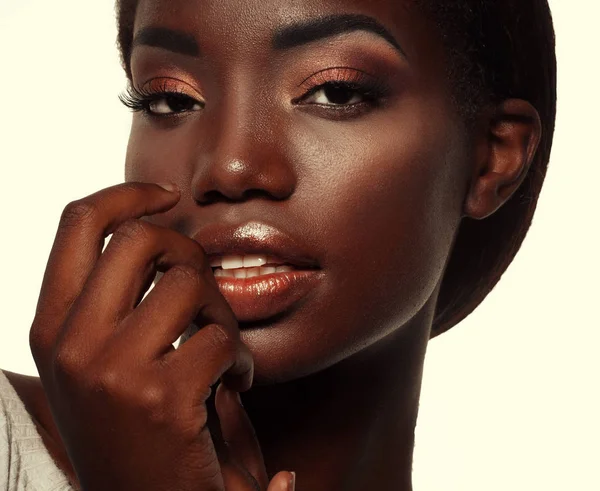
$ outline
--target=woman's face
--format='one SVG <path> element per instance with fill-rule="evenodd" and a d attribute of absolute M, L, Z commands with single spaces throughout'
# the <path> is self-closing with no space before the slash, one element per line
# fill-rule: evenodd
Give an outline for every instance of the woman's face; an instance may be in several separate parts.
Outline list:
<path fill-rule="evenodd" d="M 171 211 L 148 219 L 198 240 L 212 256 L 269 241 L 275 229 L 291 238 L 298 254 L 318 268 L 302 278 L 311 277 L 306 289 L 296 274 L 288 289 L 280 287 L 293 275 L 266 277 L 256 293 L 256 309 L 226 293 L 242 329 L 242 338 L 255 356 L 255 380 L 260 383 L 288 380 L 318 371 L 367 348 L 398 329 L 410 329 L 407 323 L 426 307 L 431 309 L 461 216 L 470 162 L 467 134 L 451 103 L 442 46 L 425 20 L 405 2 L 385 0 L 140 0 L 135 20 L 131 65 L 133 86 L 146 95 L 174 91 L 178 96 L 151 95 L 152 102 L 134 116 L 126 166 L 126 181 L 177 182 L 183 198 Z M 299 270 L 308 268 L 298 262 L 292 265 Z M 217 236 L 225 242 L 212 243 Z"/>

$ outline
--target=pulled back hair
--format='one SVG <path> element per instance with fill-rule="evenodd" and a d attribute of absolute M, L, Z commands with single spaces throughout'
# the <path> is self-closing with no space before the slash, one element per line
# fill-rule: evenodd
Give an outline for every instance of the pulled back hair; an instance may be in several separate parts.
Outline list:
<path fill-rule="evenodd" d="M 432 328 L 432 337 L 442 333 L 461 321 L 477 307 L 498 282 L 516 255 L 531 224 L 547 169 L 553 137 L 556 112 L 556 65 L 554 33 L 550 11 L 547 0 L 412 0 L 414 5 L 425 13 L 435 26 L 446 49 L 448 76 L 452 84 L 455 104 L 467 123 L 472 122 L 483 107 L 511 98 L 524 99 L 531 103 L 539 113 L 542 124 L 542 137 L 536 154 L 522 185 L 500 209 L 483 221 L 463 217 L 443 278 Z M 131 80 L 130 59 L 137 0 L 116 0 L 118 31 L 118 43 L 123 67 Z"/>

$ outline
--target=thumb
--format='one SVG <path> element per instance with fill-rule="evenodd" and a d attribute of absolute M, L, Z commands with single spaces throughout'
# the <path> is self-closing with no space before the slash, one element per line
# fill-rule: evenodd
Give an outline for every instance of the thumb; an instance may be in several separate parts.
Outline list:
<path fill-rule="evenodd" d="M 267 491 L 295 491 L 295 472 L 282 471 L 275 475 L 269 484 Z"/>
<path fill-rule="evenodd" d="M 217 388 L 215 399 L 215 405 L 220 423 L 222 436 L 227 446 L 228 452 L 228 459 L 237 466 L 246 470 L 256 481 L 260 485 L 260 489 L 265 489 L 268 483 L 268 479 L 261 449 L 253 426 L 246 412 L 243 407 L 238 393 L 230 389 L 222 383 Z"/>

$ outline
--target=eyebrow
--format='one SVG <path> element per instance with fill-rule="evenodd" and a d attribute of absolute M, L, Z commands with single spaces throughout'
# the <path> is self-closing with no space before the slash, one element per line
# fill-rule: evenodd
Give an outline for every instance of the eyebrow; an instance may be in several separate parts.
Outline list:
<path fill-rule="evenodd" d="M 292 24 L 278 29 L 273 33 L 272 46 L 274 50 L 285 50 L 319 40 L 345 33 L 360 30 L 376 33 L 390 44 L 406 59 L 406 54 L 397 40 L 386 27 L 372 17 L 359 14 L 335 14 L 332 15 Z M 132 43 L 132 49 L 141 45 L 160 48 L 188 56 L 200 57 L 200 48 L 195 38 L 190 34 L 177 30 L 161 27 L 147 27 L 140 30 L 136 35 Z"/>
<path fill-rule="evenodd" d="M 358 14 L 335 14 L 323 17 L 289 25 L 275 31 L 272 43 L 273 48 L 277 50 L 284 50 L 318 40 L 338 35 L 343 33 L 361 30 L 375 33 L 384 39 L 390 44 L 406 59 L 406 54 L 400 44 L 387 28 L 375 19 L 369 16 Z"/>
<path fill-rule="evenodd" d="M 177 53 L 189 56 L 200 57 L 200 50 L 197 42 L 193 36 L 182 31 L 159 27 L 148 27 L 141 29 L 132 42 L 132 49 L 137 46 L 142 45 L 153 47 L 162 48 Z"/>

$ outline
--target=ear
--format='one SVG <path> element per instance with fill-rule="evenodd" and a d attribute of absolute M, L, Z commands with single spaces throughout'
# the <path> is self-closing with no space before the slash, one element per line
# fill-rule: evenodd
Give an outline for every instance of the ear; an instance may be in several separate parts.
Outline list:
<path fill-rule="evenodd" d="M 465 199 L 463 215 L 476 219 L 483 219 L 493 214 L 510 198 L 523 182 L 531 165 L 541 138 L 542 131 L 540 118 L 536 109 L 528 101 L 517 99 L 508 99 L 499 104 L 487 122 L 487 129 L 480 143 L 477 162 L 471 178 L 471 183 Z"/>

